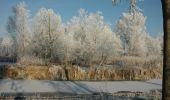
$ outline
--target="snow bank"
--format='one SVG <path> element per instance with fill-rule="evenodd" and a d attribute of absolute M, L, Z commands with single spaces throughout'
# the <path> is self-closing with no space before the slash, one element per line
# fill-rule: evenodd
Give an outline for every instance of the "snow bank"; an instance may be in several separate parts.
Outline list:
<path fill-rule="evenodd" d="M 152 80 L 144 82 L 145 81 L 56 81 L 38 80 L 0 80 L 0 93 L 4 93 L 23 92 L 27 93 L 42 92 L 48 92 L 63 93 L 82 94 L 92 94 L 98 92 L 103 92 L 112 93 L 120 91 L 125 91 L 138 92 L 136 91 L 145 92 L 149 92 L 150 90 L 161 89 L 162 89 L 162 83 L 161 85 L 162 80 Z M 155 82 L 156 84 L 152 84 Z M 160 84 L 157 84 L 158 82 Z"/>
<path fill-rule="evenodd" d="M 146 82 L 154 84 L 162 85 L 162 80 L 160 79 L 154 79 L 150 80 L 146 81 Z"/>

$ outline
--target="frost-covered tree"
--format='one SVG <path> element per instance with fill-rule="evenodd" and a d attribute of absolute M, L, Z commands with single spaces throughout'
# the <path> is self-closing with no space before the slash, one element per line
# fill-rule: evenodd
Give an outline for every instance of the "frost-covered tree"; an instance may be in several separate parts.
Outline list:
<path fill-rule="evenodd" d="M 26 9 L 26 6 L 24 2 L 22 3 L 20 3 L 16 5 L 13 9 L 13 11 L 14 15 L 9 17 L 9 19 L 7 23 L 7 28 L 8 34 L 9 32 L 15 44 L 17 55 L 18 60 L 22 57 L 23 57 L 26 52 L 26 48 L 29 44 L 30 41 L 29 38 L 30 40 L 29 35 L 30 35 L 28 23 L 30 14 L 29 12 L 30 11 Z"/>
<path fill-rule="evenodd" d="M 79 60 L 84 61 L 84 63 L 91 64 L 89 63 L 95 62 L 99 62 L 103 63 L 110 57 L 114 54 L 114 48 L 119 48 L 117 47 L 113 47 L 118 45 L 114 45 L 114 41 L 117 41 L 113 39 L 117 37 L 116 36 L 112 31 L 109 25 L 104 22 L 104 19 L 101 12 L 91 13 L 90 14 L 83 9 L 80 9 L 79 11 L 79 15 L 72 18 L 70 23 L 68 25 L 68 31 L 73 34 L 75 40 L 78 41 L 79 45 L 79 52 L 77 52 L 77 56 Z"/>
<path fill-rule="evenodd" d="M 146 42 L 145 44 L 146 34 L 146 30 L 145 25 L 146 17 L 140 12 L 136 10 L 137 11 L 131 12 L 127 12 L 122 14 L 121 18 L 118 20 L 116 28 L 117 34 L 120 35 L 121 41 L 122 39 L 122 44 L 124 49 L 124 53 L 125 55 L 136 56 L 145 56 L 147 51 Z"/>
<path fill-rule="evenodd" d="M 138 0 L 130 0 L 130 6 L 128 12 L 122 14 L 122 15 L 117 24 L 117 32 L 120 36 L 121 38 L 124 50 L 124 54 L 134 56 L 144 56 L 157 55 L 161 55 L 162 50 L 163 46 L 163 36 L 159 36 L 155 38 L 152 37 L 148 34 L 146 34 L 146 30 L 145 26 L 146 18 L 141 12 L 139 8 L 137 7 L 136 3 Z M 124 0 L 112 0 L 113 4 L 116 4 Z M 139 0 L 141 1 L 143 1 L 144 0 Z"/>
<path fill-rule="evenodd" d="M 120 35 L 118 35 L 115 33 L 113 33 L 113 37 L 114 49 L 114 56 L 120 56 L 123 52 L 123 48 L 121 40 Z"/>
<path fill-rule="evenodd" d="M 46 60 L 48 60 L 47 59 L 51 61 L 56 55 L 58 53 L 60 53 L 53 49 L 55 48 L 59 48 L 56 46 L 59 46 L 62 41 L 64 33 L 64 29 L 62 23 L 61 17 L 55 13 L 52 9 L 49 9 L 41 8 L 37 13 L 34 19 L 34 39 L 33 39 L 35 42 L 35 55 L 42 57 Z"/>
<path fill-rule="evenodd" d="M 160 34 L 155 38 L 152 37 L 148 35 L 147 34 L 146 41 L 148 51 L 147 49 L 147 55 L 150 56 L 158 56 L 159 57 L 163 55 L 163 34 L 162 33 Z"/>
<path fill-rule="evenodd" d="M 65 61 L 66 64 L 68 61 L 73 61 L 74 59 L 74 54 L 77 44 L 76 46 L 76 41 L 74 39 L 72 34 L 65 34 L 63 41 L 63 46 L 62 44 L 63 48 L 63 52 L 64 50 L 63 54 L 64 58 L 61 60 Z"/>

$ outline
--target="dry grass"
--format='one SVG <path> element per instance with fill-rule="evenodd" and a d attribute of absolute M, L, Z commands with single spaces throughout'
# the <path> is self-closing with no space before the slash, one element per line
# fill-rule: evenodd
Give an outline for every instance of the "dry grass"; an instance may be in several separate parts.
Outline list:
<path fill-rule="evenodd" d="M 28 66 L 26 67 L 25 68 L 25 74 L 26 78 L 32 80 L 32 79 L 35 80 L 35 79 L 38 80 L 43 80 L 50 79 L 48 80 L 52 79 L 52 78 L 49 72 L 49 67 L 47 66 Z"/>
<path fill-rule="evenodd" d="M 5 78 L 14 79 L 23 79 L 38 80 L 47 80 L 45 79 L 51 80 L 52 78 L 49 72 L 49 70 L 48 66 L 38 66 L 28 65 L 26 66 L 17 66 L 19 67 L 15 66 L 10 66 L 6 67 L 5 72 Z"/>
<path fill-rule="evenodd" d="M 163 70 L 163 64 L 162 60 L 150 58 L 145 59 L 141 58 L 133 57 L 115 57 L 110 64 L 111 65 L 106 65 L 93 67 L 87 68 L 89 69 L 85 71 L 81 66 L 75 65 L 68 65 L 65 70 L 64 66 L 60 65 L 35 65 L 27 65 L 23 66 L 22 64 L 20 65 L 11 65 L 6 67 L 5 74 L 5 78 L 17 79 L 21 79 L 48 80 L 67 80 L 66 75 L 70 81 L 71 80 L 143 80 L 154 79 L 158 79 L 162 78 L 162 72 L 163 74 L 162 68 Z M 68 73 L 67 74 L 67 75 L 66 74 L 66 69 Z"/>
<path fill-rule="evenodd" d="M 115 67 L 110 68 L 106 67 L 94 68 L 89 69 L 88 73 L 83 70 L 78 66 L 72 66 L 67 69 L 68 71 L 69 80 L 143 80 L 154 79 L 158 79 L 162 78 L 162 69 L 161 67 L 155 68 L 145 69 L 147 68 L 113 68 Z M 65 70 L 60 66 L 34 66 L 30 65 L 30 66 L 21 67 L 17 67 L 11 66 L 13 67 L 7 67 L 6 70 L 5 75 L 6 73 L 5 78 L 16 79 L 21 79 L 40 80 L 68 80 L 66 79 Z"/>
<path fill-rule="evenodd" d="M 99 68 L 95 69 L 95 68 L 90 70 L 88 74 L 88 79 L 91 80 L 143 80 L 154 79 L 158 79 L 162 78 L 162 68 L 158 67 L 160 68 L 153 68 L 149 69 L 141 68 L 123 68 L 117 69 L 119 68 L 112 68 L 103 67 Z"/>
<path fill-rule="evenodd" d="M 65 70 L 63 68 L 63 66 L 59 66 L 58 64 L 58 66 L 52 65 L 51 68 L 50 66 L 48 70 L 51 76 L 52 80 L 68 80 L 66 79 Z"/>
<path fill-rule="evenodd" d="M 74 65 L 72 66 L 67 68 L 68 72 L 69 80 L 85 80 L 86 78 L 86 72 L 83 70 L 81 70 L 83 69 L 79 67 L 81 66 Z"/>

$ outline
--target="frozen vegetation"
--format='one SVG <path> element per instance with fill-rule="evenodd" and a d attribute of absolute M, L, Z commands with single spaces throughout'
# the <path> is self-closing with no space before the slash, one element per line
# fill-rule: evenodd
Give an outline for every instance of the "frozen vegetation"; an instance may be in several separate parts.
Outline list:
<path fill-rule="evenodd" d="M 44 66 L 44 70 L 43 77 L 47 77 L 47 72 L 54 76 L 52 80 L 58 79 L 67 80 L 83 80 L 87 79 L 96 80 L 139 80 L 141 77 L 141 80 L 155 79 L 161 79 L 162 75 L 163 57 L 162 53 L 163 45 L 163 33 L 155 37 L 150 36 L 146 29 L 146 25 L 147 18 L 143 14 L 137 7 L 137 5 L 131 5 L 129 10 L 121 14 L 114 27 L 104 21 L 104 17 L 100 11 L 93 12 L 89 12 L 81 8 L 76 15 L 71 18 L 68 22 L 64 23 L 61 16 L 52 9 L 40 8 L 35 15 L 30 16 L 30 11 L 26 7 L 26 3 L 19 3 L 12 9 L 13 13 L 9 16 L 6 28 L 7 32 L 11 35 L 7 38 L 0 39 L 0 57 L 15 58 L 18 66 L 26 66 L 31 68 L 31 66 Z M 15 79 L 13 76 L 17 76 L 16 78 L 27 79 L 39 79 L 41 74 L 36 75 L 39 71 L 34 70 L 34 71 L 28 68 L 13 68 L 12 64 L 8 66 L 12 66 L 8 71 L 9 75 Z M 34 77 L 30 77 L 31 75 L 35 75 Z M 88 74 L 85 76 L 86 72 Z"/>
<path fill-rule="evenodd" d="M 2 39 L 0 47 L 0 56 L 7 56 L 16 57 L 18 63 L 31 64 L 47 64 L 54 63 L 63 64 L 66 66 L 71 63 L 72 64 L 86 65 L 88 66 L 96 64 L 100 66 L 100 65 L 108 63 L 114 57 L 121 56 L 132 56 L 142 58 L 147 58 L 151 57 L 155 58 L 162 58 L 163 36 L 162 32 L 158 37 L 151 37 L 147 32 L 145 24 L 146 22 L 146 18 L 140 10 L 136 9 L 131 9 L 126 12 L 122 13 L 113 30 L 110 24 L 106 23 L 102 14 L 102 12 L 98 11 L 94 13 L 90 13 L 84 9 L 81 8 L 76 16 L 73 16 L 68 22 L 64 23 L 62 21 L 62 17 L 58 13 L 56 14 L 52 9 L 40 8 L 36 14 L 30 19 L 30 11 L 26 9 L 26 3 L 18 3 L 13 9 L 13 15 L 9 16 L 9 19 L 7 23 L 6 28 L 11 37 Z"/>
<path fill-rule="evenodd" d="M 122 66 L 115 67 L 114 65 L 104 66 L 98 67 L 98 66 L 91 68 L 73 65 L 68 65 L 70 66 L 66 68 L 67 72 L 66 74 L 63 66 L 57 65 L 59 66 L 53 65 L 46 66 L 38 65 L 9 65 L 4 68 L 4 73 L 3 77 L 7 79 L 16 79 L 41 80 L 85 80 L 109 80 L 143 80 L 141 81 L 152 79 L 162 79 L 162 67 L 157 65 L 157 67 L 156 68 L 153 64 L 152 66 L 154 67 L 135 67 L 137 66 L 131 67 L 132 66 L 124 67 L 120 67 Z"/>
<path fill-rule="evenodd" d="M 147 19 L 137 7 L 138 6 L 132 4 L 129 10 L 121 14 L 114 27 L 104 21 L 104 17 L 100 11 L 94 12 L 89 12 L 81 8 L 76 15 L 71 18 L 68 22 L 64 23 L 60 15 L 52 9 L 40 8 L 35 15 L 30 16 L 30 12 L 26 7 L 26 3 L 19 3 L 12 9 L 13 13 L 9 18 L 6 27 L 7 31 L 10 35 L 9 37 L 0 39 L 0 59 L 6 58 L 13 58 L 17 60 L 17 64 L 9 64 L 6 66 L 4 78 L 13 79 L 23 79 L 21 80 L 0 80 L 0 93 L 13 93 L 18 92 L 25 93 L 48 92 L 60 93 L 83 94 L 106 93 L 127 92 L 140 92 L 149 93 L 153 90 L 162 90 L 162 77 L 163 57 L 162 53 L 163 47 L 163 33 L 161 33 L 155 37 L 150 36 L 146 29 L 146 23 Z M 55 81 L 57 80 L 144 80 L 142 81 Z M 114 4 L 119 0 L 112 0 Z M 136 2 L 136 0 L 131 0 L 131 3 Z M 149 80 L 151 79 L 158 79 L 156 80 Z M 54 81 L 48 81 L 50 80 L 56 80 Z"/>

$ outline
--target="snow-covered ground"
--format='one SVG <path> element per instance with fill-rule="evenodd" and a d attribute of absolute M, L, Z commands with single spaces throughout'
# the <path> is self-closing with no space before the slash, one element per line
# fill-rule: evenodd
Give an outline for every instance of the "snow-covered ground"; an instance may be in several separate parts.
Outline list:
<path fill-rule="evenodd" d="M 131 91 L 133 92 L 138 91 L 143 92 L 147 92 L 151 90 L 158 89 L 162 89 L 162 80 L 151 80 L 144 82 L 146 81 L 56 81 L 38 80 L 0 80 L 0 93 L 6 93 L 23 92 L 28 93 L 43 92 L 47 92 L 64 93 L 83 94 L 90 94 L 98 92 L 103 92 L 112 93 L 120 91 Z"/>
<path fill-rule="evenodd" d="M 161 84 L 162 86 L 162 80 L 154 79 L 150 80 L 146 81 L 146 82 L 154 84 L 159 84 L 157 85 Z"/>

